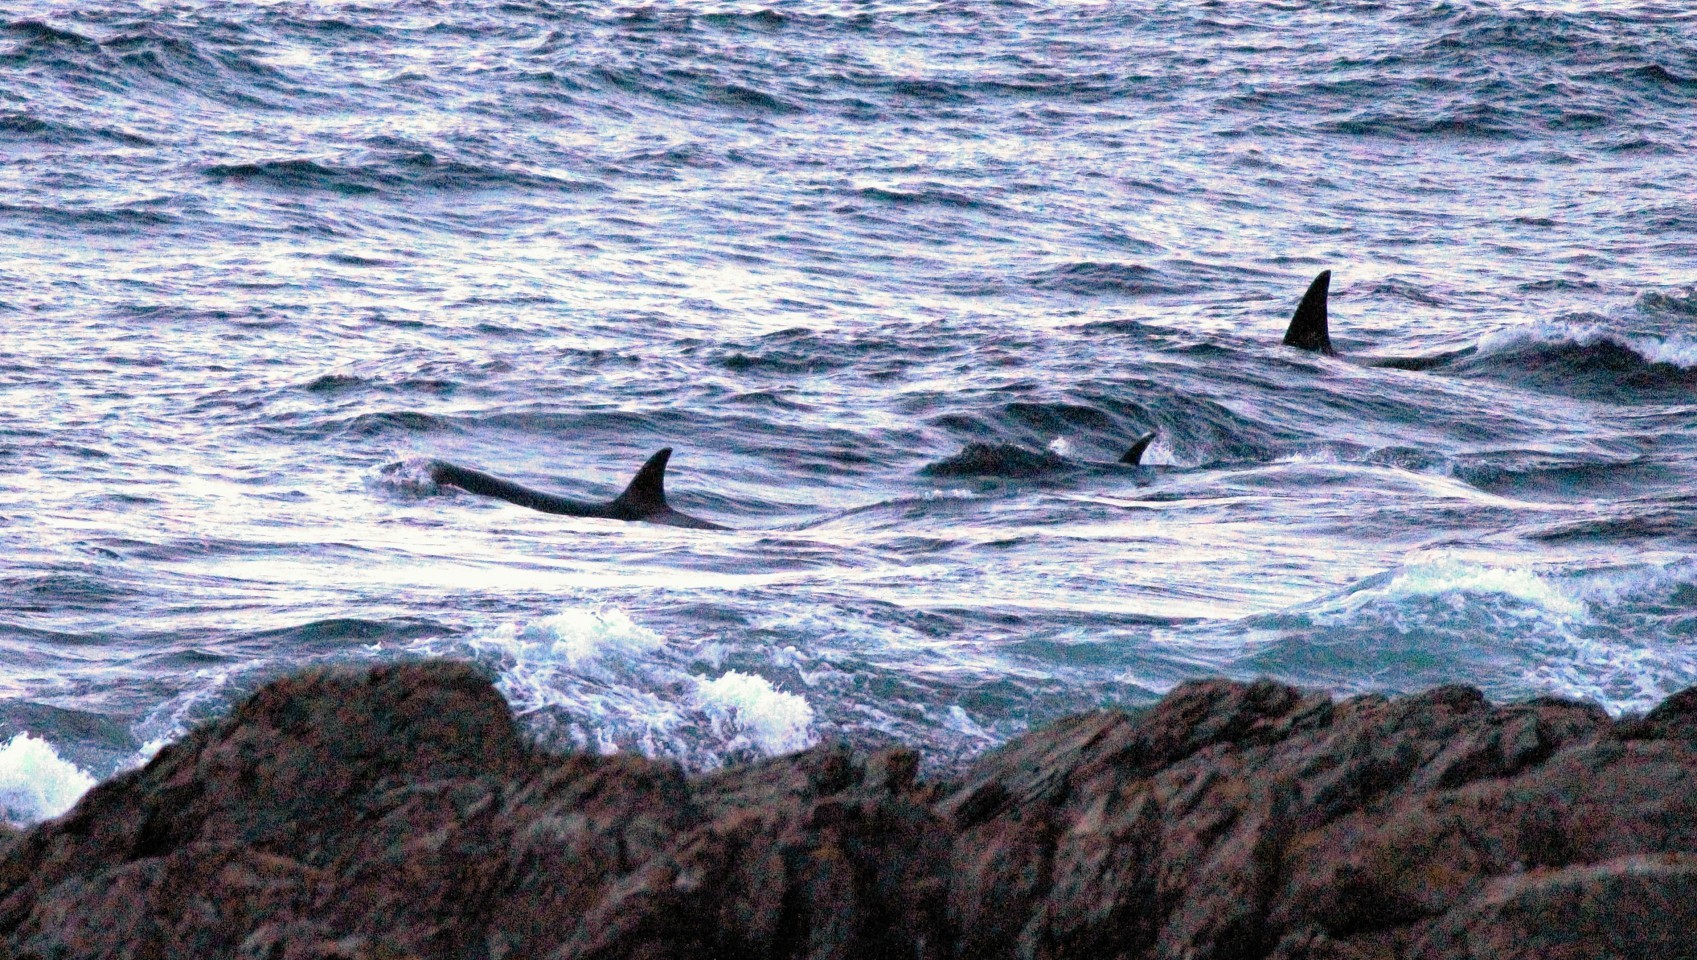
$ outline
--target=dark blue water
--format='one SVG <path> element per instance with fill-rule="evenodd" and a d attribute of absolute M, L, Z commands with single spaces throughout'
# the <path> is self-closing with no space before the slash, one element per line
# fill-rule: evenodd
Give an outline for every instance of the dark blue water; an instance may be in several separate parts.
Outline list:
<path fill-rule="evenodd" d="M 1672 3 L 970 3 L 170 2 L 59 4 L 9 0 L 0 12 L 0 737 L 0 796 L 11 819 L 39 818 L 279 671 L 440 653 L 482 660 L 543 741 L 669 755 L 697 768 L 828 739 L 909 741 L 945 764 L 1069 710 L 1147 703 L 1184 677 L 1261 674 L 1338 691 L 1403 690 L 1464 680 L 1501 699 L 1553 693 L 1635 710 L 1697 680 L 1697 191 L 1697 17 Z M 716 533 L 547 516 L 445 490 L 390 462 L 437 456 L 575 497 L 610 498 L 660 446 L 675 447 L 668 488 L 677 507 L 739 529 Z M 1279 346 L 1283 327 L 1310 277 L 1332 268 L 1335 360 Z M 1161 431 L 1142 469 L 1114 464 L 1132 438 Z"/>

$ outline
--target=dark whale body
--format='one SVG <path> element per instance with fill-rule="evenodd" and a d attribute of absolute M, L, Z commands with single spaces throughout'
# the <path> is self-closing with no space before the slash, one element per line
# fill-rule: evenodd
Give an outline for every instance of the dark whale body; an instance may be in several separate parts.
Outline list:
<path fill-rule="evenodd" d="M 664 474 L 672 449 L 668 447 L 658 451 L 646 462 L 619 496 L 607 502 L 584 501 L 535 490 L 496 476 L 441 460 L 428 460 L 423 468 L 433 483 L 459 488 L 473 494 L 495 498 L 526 508 L 557 515 L 650 523 L 701 530 L 727 530 L 731 528 L 682 513 L 670 507 L 664 494 Z M 1157 434 L 1152 431 L 1137 440 L 1121 459 L 1120 464 L 1136 465 Z M 384 468 L 387 473 L 404 466 L 397 462 Z"/>
<path fill-rule="evenodd" d="M 664 490 L 664 472 L 672 450 L 668 447 L 658 451 L 645 463 L 624 491 L 613 500 L 602 503 L 582 501 L 534 490 L 497 477 L 440 460 L 428 461 L 427 470 L 432 482 L 459 488 L 475 494 L 496 498 L 527 508 L 558 515 L 644 522 L 694 529 L 721 530 L 729 528 L 676 511 L 666 501 Z"/>
<path fill-rule="evenodd" d="M 1314 278 L 1299 304 L 1284 335 L 1283 344 L 1330 357 L 1338 356 L 1329 338 L 1328 300 L 1331 271 L 1325 270 Z M 1476 352 L 1473 347 L 1428 357 L 1375 357 L 1363 358 L 1356 362 L 1366 366 L 1418 371 L 1431 369 Z"/>
<path fill-rule="evenodd" d="M 1008 443 L 969 443 L 956 455 L 928 465 L 919 471 L 921 475 L 936 477 L 970 477 L 1025 480 L 1062 476 L 1093 468 L 1139 466 L 1143 455 L 1157 435 L 1156 431 L 1150 431 L 1137 439 L 1116 463 L 1071 460 L 1050 450 L 1034 450 Z"/>

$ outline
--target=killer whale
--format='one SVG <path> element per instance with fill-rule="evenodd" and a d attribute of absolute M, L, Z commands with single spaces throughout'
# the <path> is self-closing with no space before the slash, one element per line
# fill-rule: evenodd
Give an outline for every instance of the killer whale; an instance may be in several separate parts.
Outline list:
<path fill-rule="evenodd" d="M 1329 334 L 1328 301 L 1331 273 L 1329 269 L 1318 274 L 1305 292 L 1288 326 L 1282 344 L 1329 357 L 1339 356 L 1332 344 Z M 1467 348 L 1427 357 L 1372 357 L 1352 359 L 1357 363 L 1367 366 L 1417 371 L 1428 370 L 1475 352 L 1475 348 Z"/>
<path fill-rule="evenodd" d="M 1141 459 L 1145 452 L 1157 435 L 1157 430 L 1151 430 L 1134 442 L 1118 462 L 1125 465 L 1137 466 L 1141 464 Z"/>
<path fill-rule="evenodd" d="M 584 501 L 535 490 L 493 475 L 445 461 L 432 459 L 423 463 L 424 473 L 436 484 L 450 486 L 478 495 L 499 499 L 526 508 L 557 515 L 652 523 L 683 528 L 706 530 L 728 530 L 732 528 L 677 511 L 668 504 L 664 491 L 664 473 L 673 449 L 668 447 L 659 450 L 648 459 L 620 495 L 607 502 Z M 1135 467 L 1158 433 L 1152 430 L 1135 441 L 1118 463 Z M 404 462 L 386 465 L 382 471 L 390 474 L 408 464 Z"/>
<path fill-rule="evenodd" d="M 1142 457 L 1159 432 L 1152 430 L 1137 439 L 1117 461 L 1073 460 L 1050 449 L 1032 449 L 1008 443 L 969 443 L 953 456 L 930 464 L 920 470 L 921 475 L 936 477 L 978 477 L 1008 479 L 1029 479 L 1064 476 L 1088 470 L 1112 469 L 1140 466 Z"/>
<path fill-rule="evenodd" d="M 649 458 L 618 497 L 603 503 L 578 500 L 534 490 L 489 474 L 440 460 L 427 461 L 426 471 L 433 482 L 458 488 L 474 494 L 500 499 L 527 508 L 557 515 L 652 523 L 684 528 L 708 530 L 726 530 L 730 528 L 679 512 L 667 503 L 664 491 L 664 473 L 673 448 L 661 448 Z"/>

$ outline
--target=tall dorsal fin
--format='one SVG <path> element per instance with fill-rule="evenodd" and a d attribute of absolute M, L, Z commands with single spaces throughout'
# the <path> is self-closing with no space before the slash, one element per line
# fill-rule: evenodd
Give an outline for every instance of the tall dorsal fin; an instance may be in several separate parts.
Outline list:
<path fill-rule="evenodd" d="M 653 454 L 637 473 L 624 491 L 613 502 L 614 507 L 627 511 L 638 518 L 669 510 L 664 491 L 664 473 L 673 448 L 666 447 Z"/>
<path fill-rule="evenodd" d="M 1122 457 L 1120 461 L 1122 464 L 1139 465 L 1142 457 L 1146 450 L 1157 435 L 1157 431 L 1151 431 L 1135 442 Z"/>
<path fill-rule="evenodd" d="M 1327 310 L 1327 300 L 1331 270 L 1324 270 L 1313 281 L 1299 304 L 1283 340 L 1285 345 L 1330 356 L 1336 355 L 1329 338 Z"/>

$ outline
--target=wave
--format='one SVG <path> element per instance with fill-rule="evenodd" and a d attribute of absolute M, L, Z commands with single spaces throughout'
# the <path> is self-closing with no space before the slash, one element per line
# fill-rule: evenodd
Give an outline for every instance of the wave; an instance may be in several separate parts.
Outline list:
<path fill-rule="evenodd" d="M 186 90 L 209 100 L 242 108 L 274 109 L 278 100 L 325 97 L 268 62 L 269 43 L 235 23 L 193 19 L 177 22 L 157 20 L 142 25 L 131 19 L 114 23 L 119 32 L 96 38 L 38 21 L 18 21 L 7 24 L 4 31 L 25 41 L 5 58 L 51 71 L 64 83 L 132 97 L 143 88 Z"/>
<path fill-rule="evenodd" d="M 1482 103 L 1465 103 L 1447 107 L 1398 109 L 1379 107 L 1365 109 L 1348 118 L 1319 125 L 1330 133 L 1357 136 L 1378 136 L 1396 139 L 1406 137 L 1471 137 L 1485 139 L 1519 139 L 1528 132 L 1526 119 L 1494 105 Z"/>
<path fill-rule="evenodd" d="M 1038 289 L 1088 295 L 1110 295 L 1135 296 L 1183 292 L 1190 287 L 1172 281 L 1157 269 L 1139 264 L 1103 263 L 1087 261 L 1066 264 L 1037 272 L 1027 279 L 1030 285 Z"/>
<path fill-rule="evenodd" d="M 51 743 L 27 733 L 18 733 L 0 748 L 0 819 L 20 827 L 57 816 L 67 811 L 96 783 L 94 777 L 60 756 Z"/>
<path fill-rule="evenodd" d="M 929 205 L 974 210 L 1001 210 L 1000 205 L 986 199 L 974 196 L 936 184 L 922 184 L 902 189 L 883 187 L 865 187 L 854 190 L 854 195 L 870 200 L 895 206 Z"/>
<path fill-rule="evenodd" d="M 785 116 L 806 112 L 801 103 L 762 88 L 754 77 L 727 76 L 717 71 L 687 68 L 675 68 L 663 71 L 635 65 L 603 65 L 594 69 L 588 77 L 610 92 L 653 98 L 674 109 L 681 107 L 704 107 L 714 114 L 726 113 Z"/>
<path fill-rule="evenodd" d="M 205 175 L 217 180 L 252 181 L 276 187 L 302 189 L 323 189 L 346 194 L 367 194 L 377 192 L 378 187 L 363 180 L 359 172 L 344 170 L 302 159 L 214 165 L 205 169 Z"/>
<path fill-rule="evenodd" d="M 1653 86 L 1674 88 L 1681 91 L 1697 88 L 1697 76 L 1686 76 L 1678 74 L 1658 63 L 1650 63 L 1628 69 L 1624 72 L 1634 78 L 1647 82 Z"/>
<path fill-rule="evenodd" d="M 98 49 L 99 44 L 95 40 L 70 30 L 54 26 L 42 20 L 20 20 L 7 22 L 3 27 L 4 32 L 24 41 L 26 47 L 61 46 L 73 49 L 86 50 Z"/>
<path fill-rule="evenodd" d="M 134 147 L 156 146 L 157 142 L 152 139 L 111 127 L 85 127 L 54 121 L 43 120 L 24 111 L 0 112 L 0 138 L 34 141 L 49 145 L 60 145 L 105 142 Z"/>
<path fill-rule="evenodd" d="M 518 190 L 572 192 L 601 189 L 599 184 L 561 178 L 533 172 L 454 161 L 443 161 L 428 153 L 414 153 L 369 164 L 335 164 L 303 158 L 297 158 L 214 165 L 204 169 L 205 175 L 215 180 L 248 184 L 272 189 L 328 192 L 346 195 L 358 195 L 417 190 L 440 191 Z"/>
<path fill-rule="evenodd" d="M 1632 391 L 1652 392 L 1687 391 L 1697 386 L 1697 340 L 1683 333 L 1664 336 L 1626 334 L 1592 320 L 1566 319 L 1528 323 L 1481 336 L 1474 351 L 1453 363 L 1450 368 L 1463 373 L 1488 372 L 1566 393 L 1628 399 Z"/>
<path fill-rule="evenodd" d="M 1487 454 L 1458 454 L 1449 461 L 1448 470 L 1451 476 L 1474 487 L 1508 497 L 1535 497 L 1567 501 L 1606 500 L 1621 489 L 1653 488 L 1672 479 L 1665 464 L 1643 456 L 1609 457 L 1593 453 L 1561 452 L 1541 449 L 1525 450 L 1500 449 Z"/>
<path fill-rule="evenodd" d="M 1697 340 L 1685 335 L 1665 337 L 1634 336 L 1611 330 L 1596 322 L 1541 321 L 1488 334 L 1479 340 L 1476 356 L 1481 359 L 1497 357 L 1568 359 L 1595 362 L 1612 369 L 1635 366 L 1662 366 L 1690 370 L 1697 367 Z"/>
<path fill-rule="evenodd" d="M 1315 608 L 1317 618 L 1322 619 L 1357 613 L 1368 607 L 1394 604 L 1404 600 L 1458 595 L 1503 600 L 1506 607 L 1521 616 L 1547 616 L 1564 620 L 1583 616 L 1586 611 L 1585 603 L 1529 569 L 1485 566 L 1454 557 L 1445 556 L 1409 565 L 1381 576 L 1370 578 L 1338 597 Z"/>
<path fill-rule="evenodd" d="M 1540 524 L 1525 531 L 1522 535 L 1530 540 L 1554 544 L 1600 544 L 1641 545 L 1654 540 L 1697 543 L 1697 509 L 1673 509 L 1638 508 L 1620 514 L 1552 524 Z"/>
<path fill-rule="evenodd" d="M 673 758 L 694 769 L 713 769 L 731 760 L 773 755 L 804 748 L 814 742 L 814 711 L 804 695 L 781 690 L 765 677 L 730 669 L 711 676 L 696 673 L 670 653 L 668 639 L 613 606 L 567 608 L 556 614 L 479 633 L 446 649 L 442 640 L 425 641 L 412 649 L 421 653 L 467 652 L 496 671 L 498 688 L 534 735 L 545 742 L 605 753 L 626 750 Z"/>
<path fill-rule="evenodd" d="M 364 438 L 399 436 L 415 436 L 423 434 L 456 434 L 464 432 L 459 419 L 411 411 L 393 411 L 361 414 L 345 419 L 334 419 L 314 425 L 312 432 L 316 434 Z"/>
<path fill-rule="evenodd" d="M 95 611 L 122 604 L 132 603 L 139 591 L 115 578 L 115 571 L 90 565 L 80 570 L 61 570 L 32 574 L 17 574 L 0 578 L 0 597 L 11 611 L 46 613 L 73 610 Z"/>
<path fill-rule="evenodd" d="M 1640 296 L 1637 303 L 1638 309 L 1650 315 L 1663 315 L 1675 318 L 1697 318 L 1697 288 L 1687 288 L 1671 292 L 1659 291 L 1648 292 Z"/>
<path fill-rule="evenodd" d="M 1494 699 L 1512 701 L 1545 694 L 1594 701 L 1614 713 L 1645 709 L 1697 680 L 1697 623 L 1679 598 L 1689 594 L 1697 567 L 1685 560 L 1671 564 L 1570 571 L 1480 562 L 1458 555 L 1438 553 L 1367 578 L 1336 595 L 1286 613 L 1247 621 L 1258 648 L 1232 668 L 1242 674 L 1262 672 L 1342 691 L 1410 691 L 1458 681 L 1480 686 Z M 1686 621 L 1682 629 L 1667 629 L 1680 608 Z"/>
<path fill-rule="evenodd" d="M 95 207 L 67 207 L 15 204 L 0 202 L 0 214 L 16 215 L 20 220 L 39 221 L 67 226 L 144 231 L 148 229 L 177 223 L 179 218 L 168 211 L 137 205 L 105 208 Z"/>

